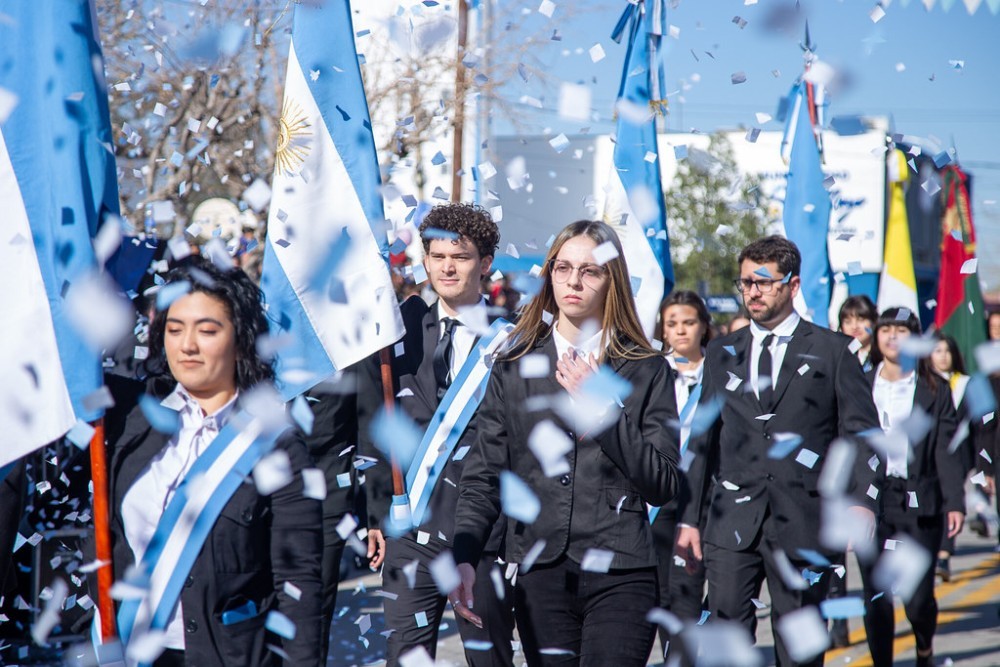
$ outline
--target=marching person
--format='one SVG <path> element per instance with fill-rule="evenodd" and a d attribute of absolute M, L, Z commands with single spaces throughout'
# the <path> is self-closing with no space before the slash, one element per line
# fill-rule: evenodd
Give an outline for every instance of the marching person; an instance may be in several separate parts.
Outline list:
<path fill-rule="evenodd" d="M 106 417 L 109 452 L 110 519 L 115 580 L 129 581 L 137 574 L 153 584 L 141 600 L 125 599 L 119 605 L 118 624 L 124 638 L 138 639 L 149 631 L 162 630 L 164 651 L 153 664 L 158 667 L 188 665 L 320 665 L 322 539 L 319 501 L 305 497 L 301 470 L 311 465 L 299 431 L 271 427 L 243 410 L 244 393 L 273 380 L 273 368 L 258 356 L 256 342 L 268 330 L 258 287 L 240 270 L 224 271 L 198 258 L 169 274 L 165 288 L 186 286 L 187 291 L 157 313 L 150 326 L 149 383 L 144 396 L 141 384 L 121 378 L 111 379 L 117 405 Z M 287 465 L 288 476 L 263 493 L 253 466 L 270 447 Z M 280 624 L 269 623 L 272 611 L 283 617 Z M 162 597 L 158 582 L 166 582 Z"/>
<path fill-rule="evenodd" d="M 901 437 L 902 447 L 890 447 L 879 455 L 883 479 L 876 545 L 881 555 L 888 539 L 911 539 L 931 555 L 938 551 L 945 528 L 949 537 L 957 535 L 964 522 L 964 474 L 960 457 L 947 451 L 956 427 L 956 417 L 948 385 L 935 374 L 928 359 L 920 359 L 913 368 L 901 351 L 902 342 L 911 336 L 920 334 L 919 320 L 909 309 L 897 307 L 884 310 L 876 322 L 872 361 L 876 366 L 868 375 L 883 432 Z M 866 609 L 864 620 L 869 648 L 874 665 L 884 667 L 892 666 L 894 632 L 893 591 L 877 589 L 873 581 L 874 563 L 860 562 Z M 936 629 L 938 608 L 934 595 L 934 567 L 928 567 L 909 599 L 904 601 L 905 612 L 914 632 L 918 667 L 933 666 L 933 637 Z M 930 427 L 921 439 L 908 442 L 905 424 L 917 408 L 930 418 Z"/>
<path fill-rule="evenodd" d="M 667 360 L 674 372 L 673 394 L 667 393 L 679 415 L 679 439 L 681 456 L 685 453 L 697 404 L 701 394 L 704 352 L 711 337 L 711 316 L 705 303 L 695 292 L 688 290 L 675 290 L 661 303 L 661 335 L 668 353 Z M 674 552 L 677 522 L 684 505 L 689 502 L 703 502 L 703 499 L 692 500 L 685 476 L 680 473 L 678 497 L 660 508 L 650 508 L 651 523 L 658 556 L 658 572 L 660 592 L 660 606 L 686 620 L 698 620 L 701 614 L 704 592 L 705 575 L 700 563 L 689 569 L 680 561 L 675 563 Z M 661 627 L 659 633 L 661 644 L 666 651 L 670 638 L 665 628 Z"/>
<path fill-rule="evenodd" d="M 400 306 L 407 333 L 392 362 L 393 386 L 399 407 L 422 431 L 424 440 L 408 470 L 404 470 L 414 526 L 397 528 L 398 535 L 385 540 L 385 532 L 392 533 L 390 512 L 393 490 L 390 465 L 370 429 L 384 398 L 377 356 L 359 365 L 358 405 L 361 452 L 378 460 L 377 465 L 365 471 L 369 518 L 369 547 L 373 570 L 383 563 L 384 606 L 388 637 L 387 664 L 397 665 L 401 655 L 421 645 L 434 657 L 439 627 L 446 601 L 430 571 L 431 562 L 451 548 L 454 531 L 454 516 L 462 470 L 476 441 L 475 398 L 461 392 L 474 388 L 473 381 L 485 383 L 484 346 L 498 343 L 499 329 L 481 330 L 488 320 L 487 305 L 480 291 L 481 279 L 489 274 L 500 231 L 486 210 L 465 203 L 437 206 L 426 215 L 419 229 L 425 253 L 424 267 L 439 301 L 429 308 L 420 297 L 411 297 Z M 469 665 L 507 666 L 513 664 L 513 598 L 509 582 L 500 575 L 498 588 L 492 581 L 494 571 L 503 573 L 497 560 L 505 525 L 500 520 L 492 529 L 477 564 L 480 583 L 476 593 L 482 603 L 484 622 L 478 626 L 458 616 L 458 628 L 463 640 L 477 648 L 464 651 Z M 415 573 L 407 575 L 412 562 L 417 562 Z M 463 407 L 472 407 L 460 420 Z"/>
<path fill-rule="evenodd" d="M 956 446 L 955 453 L 960 459 L 964 473 L 963 480 L 975 469 L 978 451 L 985 446 L 985 430 L 981 419 L 970 418 L 965 394 L 970 378 L 965 372 L 965 364 L 955 338 L 935 331 L 934 336 L 937 342 L 930 358 L 933 369 L 949 386 L 953 404 L 958 418 L 968 422 L 969 434 Z M 956 536 L 949 536 L 948 531 L 944 529 L 938 554 L 936 573 L 946 582 L 950 580 L 950 557 L 954 553 Z"/>
<path fill-rule="evenodd" d="M 873 329 L 877 316 L 877 310 L 875 305 L 868 296 L 863 294 L 849 296 L 841 306 L 839 312 L 839 327 L 841 332 L 857 340 L 857 349 L 855 353 L 865 372 L 869 371 L 872 367 L 870 358 L 873 339 Z"/>
<path fill-rule="evenodd" d="M 637 317 L 621 243 L 612 228 L 602 222 L 578 221 L 564 228 L 553 240 L 540 274 L 540 290 L 525 308 L 512 337 L 512 347 L 497 360 L 478 418 L 479 441 L 468 457 L 455 517 L 455 555 L 462 583 L 449 597 L 459 614 L 477 623 L 485 609 L 479 595 L 481 575 L 475 566 L 502 511 L 510 515 L 506 546 L 507 560 L 518 564 L 515 614 L 528 665 L 645 665 L 655 633 L 645 614 L 657 604 L 657 558 L 645 504 L 664 505 L 677 490 L 678 449 L 667 422 L 678 419 L 672 398 L 672 371 L 647 341 Z M 613 379 L 627 381 L 628 389 L 597 390 Z M 598 247 L 605 262 L 597 261 Z"/>
<path fill-rule="evenodd" d="M 740 278 L 736 282 L 752 321 L 749 327 L 710 342 L 706 354 L 700 410 L 724 400 L 719 417 L 711 428 L 691 438 L 690 449 L 694 456 L 687 475 L 694 499 L 708 493 L 709 503 L 687 503 L 678 532 L 677 548 L 688 562 L 704 559 L 708 588 L 708 608 L 714 618 L 737 620 L 753 634 L 757 609 L 752 604 L 766 578 L 771 595 L 773 628 L 783 615 L 806 606 L 816 606 L 825 598 L 831 574 L 823 569 L 813 586 L 790 586 L 778 573 L 790 563 L 796 572 L 817 567 L 803 557 L 803 551 L 820 553 L 833 563 L 843 557 L 823 545 L 820 536 L 821 499 L 816 486 L 830 443 L 839 437 L 852 437 L 877 427 L 878 420 L 862 370 L 849 348 L 850 338 L 803 320 L 794 310 L 793 300 L 800 287 L 800 253 L 793 243 L 776 235 L 753 241 L 739 255 Z M 859 451 L 853 473 L 851 513 L 869 535 L 874 529 L 874 501 L 864 494 L 875 477 Z M 778 666 L 795 664 L 781 634 L 774 630 Z M 783 447 L 780 434 L 795 434 L 792 450 L 775 454 L 773 447 Z M 801 664 L 822 665 L 822 654 Z"/>

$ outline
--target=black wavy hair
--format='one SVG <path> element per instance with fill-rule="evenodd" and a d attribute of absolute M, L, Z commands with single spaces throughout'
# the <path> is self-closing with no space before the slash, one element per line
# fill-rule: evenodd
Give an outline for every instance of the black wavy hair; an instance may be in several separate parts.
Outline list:
<path fill-rule="evenodd" d="M 801 264 L 801 255 L 799 250 L 793 242 L 781 236 L 773 235 L 755 240 L 745 247 L 738 256 L 737 267 L 741 266 L 745 259 L 761 265 L 774 261 L 783 275 L 797 276 L 800 274 Z"/>
<path fill-rule="evenodd" d="M 667 344 L 663 337 L 663 320 L 665 311 L 670 307 L 676 305 L 688 306 L 696 310 L 699 321 L 704 325 L 704 332 L 700 342 L 702 348 L 706 347 L 712 336 L 712 320 L 711 315 L 704 301 L 696 292 L 689 290 L 674 290 L 662 302 L 659 309 L 657 335 L 658 339 Z"/>
<path fill-rule="evenodd" d="M 966 374 L 966 368 L 962 354 L 955 338 L 940 331 L 934 331 L 933 335 L 936 340 L 945 342 L 949 350 L 952 361 L 952 372 L 956 372 L 962 374 Z"/>
<path fill-rule="evenodd" d="M 261 358 L 257 351 L 257 338 L 268 333 L 268 323 L 263 309 L 261 290 L 242 269 L 223 270 L 204 258 L 192 257 L 190 261 L 170 271 L 166 278 L 168 284 L 186 281 L 190 283 L 190 293 L 203 293 L 222 302 L 234 327 L 236 350 L 236 387 L 241 390 L 246 390 L 264 381 L 272 381 L 275 375 L 272 364 Z M 147 361 L 147 369 L 153 377 L 157 375 L 174 380 L 167 363 L 164 344 L 165 327 L 169 308 L 156 312 L 149 329 L 149 357 Z"/>
<path fill-rule="evenodd" d="M 914 312 L 908 308 L 896 306 L 884 309 L 874 324 L 872 333 L 873 339 L 870 356 L 873 367 L 877 367 L 885 358 L 879 347 L 877 334 L 879 329 L 889 326 L 905 326 L 913 335 L 920 336 L 922 332 L 919 320 Z M 926 382 L 932 389 L 936 390 L 940 377 L 933 369 L 929 356 L 925 356 L 917 360 L 916 369 L 918 377 Z"/>
<path fill-rule="evenodd" d="M 451 203 L 436 206 L 425 216 L 419 228 L 424 252 L 429 252 L 430 244 L 434 237 L 424 234 L 429 229 L 439 230 L 452 233 L 469 240 L 477 247 L 480 257 L 495 256 L 500 237 L 498 227 L 487 210 L 475 204 Z"/>

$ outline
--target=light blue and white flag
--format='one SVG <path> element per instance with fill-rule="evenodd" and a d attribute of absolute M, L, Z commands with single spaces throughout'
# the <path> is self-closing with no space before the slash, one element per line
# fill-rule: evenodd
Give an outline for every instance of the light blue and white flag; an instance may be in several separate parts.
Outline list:
<path fill-rule="evenodd" d="M 355 47 L 349 0 L 329 0 L 322 3 L 296 4 L 281 118 L 263 268 L 262 285 L 278 350 L 276 362 L 279 389 L 286 400 L 316 385 L 334 373 L 397 341 L 405 333 L 388 269 L 388 247 L 379 173 L 370 118 Z"/>
<path fill-rule="evenodd" d="M 68 299 L 98 265 L 91 240 L 104 220 L 118 213 L 117 185 L 102 59 L 92 6 L 85 0 L 45 2 L 3 2 L 0 24 L 0 196 L 4 211 L 3 235 L 0 239 L 0 283 L 4 292 L 4 324 L 0 329 L 0 426 L 6 443 L 0 450 L 0 466 L 63 436 L 78 420 L 94 420 L 103 413 L 98 403 L 85 405 L 84 398 L 102 386 L 100 349 L 70 323 Z"/>
<path fill-rule="evenodd" d="M 807 319 L 823 327 L 829 326 L 829 309 L 833 282 L 827 243 L 830 215 L 832 206 L 829 194 L 824 185 L 820 151 L 812 119 L 816 96 L 810 101 L 809 89 L 814 85 L 806 81 L 800 81 L 793 86 L 787 99 L 785 131 L 781 146 L 782 154 L 789 166 L 783 211 L 784 235 L 797 245 L 802 257 L 800 300 L 796 300 L 796 308 Z"/>
<path fill-rule="evenodd" d="M 674 276 L 667 233 L 657 140 L 656 116 L 665 105 L 664 77 L 660 47 L 667 23 L 663 0 L 639 0 L 628 4 L 611 37 L 618 42 L 627 28 L 628 46 L 616 108 L 617 117 L 612 171 L 607 184 L 603 220 L 614 227 L 622 242 L 635 296 L 638 313 L 647 336 L 652 337 L 662 297 L 673 288 Z"/>

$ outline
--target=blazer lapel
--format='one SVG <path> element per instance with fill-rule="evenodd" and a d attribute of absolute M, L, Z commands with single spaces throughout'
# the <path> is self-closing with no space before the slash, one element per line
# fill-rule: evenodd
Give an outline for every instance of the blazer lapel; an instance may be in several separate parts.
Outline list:
<path fill-rule="evenodd" d="M 807 354 L 812 346 L 811 336 L 812 332 L 811 325 L 802 319 L 797 326 L 786 348 L 774 394 L 774 403 L 777 407 L 789 385 L 800 375 L 799 371 L 807 361 L 803 361 L 803 356 Z"/>
<path fill-rule="evenodd" d="M 169 440 L 170 436 L 154 429 L 143 419 L 141 424 L 125 443 L 125 447 L 130 447 L 132 442 L 139 441 L 134 452 L 129 454 L 123 450 L 122 454 L 127 456 L 118 475 L 113 475 L 112 479 L 117 478 L 115 482 L 117 488 L 113 494 L 121 500 L 134 483 L 140 474 L 149 464 L 154 457 L 162 450 Z"/>

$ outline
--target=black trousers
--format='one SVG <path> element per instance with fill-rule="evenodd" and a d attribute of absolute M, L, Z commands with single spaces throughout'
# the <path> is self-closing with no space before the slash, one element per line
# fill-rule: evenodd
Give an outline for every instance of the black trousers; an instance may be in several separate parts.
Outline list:
<path fill-rule="evenodd" d="M 684 620 L 699 620 L 703 609 L 705 576 L 704 568 L 700 562 L 696 570 L 692 575 L 685 567 L 674 562 L 674 545 L 677 528 L 677 519 L 673 514 L 660 511 L 651 526 L 658 559 L 659 605 Z M 662 647 L 667 647 L 672 638 L 663 627 L 658 627 L 658 633 Z"/>
<path fill-rule="evenodd" d="M 877 525 L 876 541 L 879 554 L 883 552 L 886 539 L 902 533 L 912 539 L 932 555 L 931 563 L 909 601 L 904 602 L 905 613 L 913 629 L 917 649 L 922 652 L 931 648 L 937 624 L 938 608 L 934 594 L 935 561 L 944 528 L 944 518 L 940 515 L 918 516 L 915 510 L 908 507 L 908 497 L 904 484 L 890 480 L 882 493 L 883 513 Z M 878 590 L 871 579 L 875 563 L 860 563 L 866 609 L 864 623 L 873 664 L 877 667 L 892 666 L 894 630 L 895 626 L 892 592 Z M 878 593 L 885 593 L 873 600 Z"/>
<path fill-rule="evenodd" d="M 515 590 L 515 615 L 528 667 L 604 667 L 612 665 L 619 667 L 645 667 L 655 636 L 655 627 L 645 619 L 647 612 L 657 605 L 658 590 L 656 569 L 620 570 L 604 573 L 581 571 L 579 564 L 564 556 L 556 563 L 536 566 L 527 573 L 519 573 Z"/>
<path fill-rule="evenodd" d="M 397 664 L 401 655 L 418 646 L 423 646 L 431 656 L 435 657 L 440 623 L 447 600 L 438 590 L 428 568 L 431 561 L 447 548 L 439 542 L 423 546 L 408 535 L 388 542 L 383 575 L 383 590 L 391 596 L 384 599 L 386 630 L 393 630 L 388 639 L 386 660 L 389 667 Z M 474 610 L 483 620 L 484 627 L 480 629 L 456 614 L 456 620 L 463 642 L 492 643 L 492 648 L 484 649 L 465 647 L 466 662 L 473 667 L 512 667 L 513 659 L 514 595 L 510 582 L 502 577 L 503 599 L 498 597 L 491 572 L 501 567 L 496 564 L 496 553 L 485 553 L 476 569 L 475 599 Z M 414 584 L 411 589 L 403 568 L 417 560 Z"/>
<path fill-rule="evenodd" d="M 324 500 L 322 574 L 323 598 L 321 612 L 322 617 L 321 654 L 325 661 L 328 654 L 332 619 L 336 601 L 340 577 L 340 565 L 346 542 L 337 534 L 336 527 L 347 512 L 342 511 L 338 514 L 328 514 L 328 508 Z"/>
<path fill-rule="evenodd" d="M 807 606 L 818 606 L 826 598 L 831 578 L 837 575 L 830 570 L 821 570 L 820 580 L 803 590 L 791 590 L 785 585 L 777 566 L 774 554 L 779 548 L 776 523 L 768 511 L 759 531 L 748 544 L 748 549 L 741 551 L 734 551 L 704 542 L 703 550 L 708 586 L 708 607 L 713 617 L 738 621 L 755 637 L 756 631 L 756 608 L 750 599 L 759 597 L 763 581 L 767 579 L 771 600 L 771 619 L 778 667 L 797 665 L 823 665 L 823 653 L 811 660 L 799 663 L 792 660 L 785 644 L 777 629 L 777 622 L 783 615 Z M 808 569 L 815 572 L 816 568 L 796 554 L 785 552 L 796 572 Z"/>

